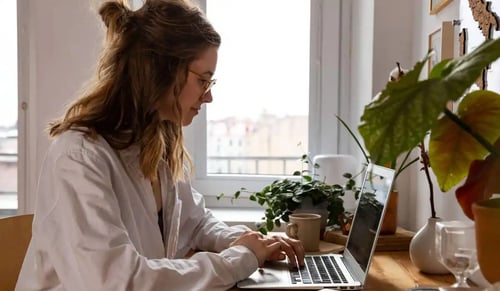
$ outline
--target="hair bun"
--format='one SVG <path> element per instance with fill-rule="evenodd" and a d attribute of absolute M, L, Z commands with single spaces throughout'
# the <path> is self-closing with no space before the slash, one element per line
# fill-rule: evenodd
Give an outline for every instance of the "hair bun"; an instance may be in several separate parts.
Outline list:
<path fill-rule="evenodd" d="M 118 0 L 114 1 L 109 1 L 104 3 L 100 8 L 99 13 L 104 23 L 108 29 L 108 35 L 113 35 L 122 31 L 123 31 L 127 23 L 128 23 L 131 11 L 128 7 L 126 0 Z"/>

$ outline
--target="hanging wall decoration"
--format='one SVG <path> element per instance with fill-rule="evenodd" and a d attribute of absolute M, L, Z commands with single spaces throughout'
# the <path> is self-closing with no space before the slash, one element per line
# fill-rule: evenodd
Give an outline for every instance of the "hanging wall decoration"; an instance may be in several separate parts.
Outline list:
<path fill-rule="evenodd" d="M 473 18 L 478 24 L 479 28 L 486 39 L 491 39 L 493 36 L 493 31 L 495 30 L 500 31 L 500 18 L 495 12 L 491 11 L 491 1 L 479 0 L 469 0 L 469 5 L 472 12 Z M 476 82 L 476 84 L 479 88 L 483 90 L 487 89 L 487 72 L 490 67 L 489 66 L 483 70 L 481 75 Z"/>
<path fill-rule="evenodd" d="M 436 14 L 440 11 L 447 5 L 454 0 L 430 0 L 430 9 L 429 11 L 431 15 L 435 15 Z"/>

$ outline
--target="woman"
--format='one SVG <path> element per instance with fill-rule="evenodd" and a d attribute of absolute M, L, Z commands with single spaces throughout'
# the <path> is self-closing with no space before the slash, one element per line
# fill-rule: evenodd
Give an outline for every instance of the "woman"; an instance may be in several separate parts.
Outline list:
<path fill-rule="evenodd" d="M 212 102 L 211 87 L 216 83 L 212 78 L 215 71 L 220 37 L 197 8 L 183 0 L 147 0 L 138 11 L 130 11 L 124 1 L 103 3 L 99 12 L 107 28 L 106 44 L 95 79 L 87 91 L 70 106 L 64 117 L 50 124 L 50 135 L 56 138 L 48 152 L 42 168 L 38 188 L 32 239 L 18 281 L 17 290 L 221 290 L 229 288 L 252 273 L 266 260 L 289 258 L 293 264 L 303 264 L 303 250 L 299 241 L 275 237 L 266 238 L 243 227 L 229 227 L 216 219 L 204 206 L 203 197 L 191 188 L 189 181 L 190 159 L 183 146 L 182 126 L 189 125 L 203 104 Z"/>

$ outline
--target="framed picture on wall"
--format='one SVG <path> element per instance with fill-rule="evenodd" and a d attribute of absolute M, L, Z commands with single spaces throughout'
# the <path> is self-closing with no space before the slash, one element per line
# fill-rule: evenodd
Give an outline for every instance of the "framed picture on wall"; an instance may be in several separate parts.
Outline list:
<path fill-rule="evenodd" d="M 430 74 L 430 72 L 435 65 L 441 61 L 441 48 L 442 38 L 441 27 L 433 32 L 429 35 L 429 51 L 434 49 L 434 54 L 429 58 L 428 63 L 428 74 Z"/>
<path fill-rule="evenodd" d="M 430 73 L 432 67 L 438 63 L 442 60 L 447 59 L 454 59 L 455 45 L 454 27 L 452 21 L 446 21 L 442 23 L 442 27 L 436 30 L 429 35 L 429 50 L 434 49 L 434 54 L 429 58 L 428 65 L 428 73 Z"/>
<path fill-rule="evenodd" d="M 429 10 L 431 15 L 437 14 L 440 11 L 447 5 L 454 0 L 429 0 L 430 4 L 430 10 Z"/>

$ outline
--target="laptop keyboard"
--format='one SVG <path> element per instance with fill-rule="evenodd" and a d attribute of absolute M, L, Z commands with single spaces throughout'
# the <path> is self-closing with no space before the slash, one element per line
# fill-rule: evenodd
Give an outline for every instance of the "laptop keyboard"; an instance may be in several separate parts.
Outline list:
<path fill-rule="evenodd" d="M 311 284 L 334 283 L 348 283 L 338 264 L 333 256 L 323 255 L 321 256 L 305 256 L 305 265 L 303 268 L 292 270 L 290 272 L 291 280 L 293 284 Z"/>

